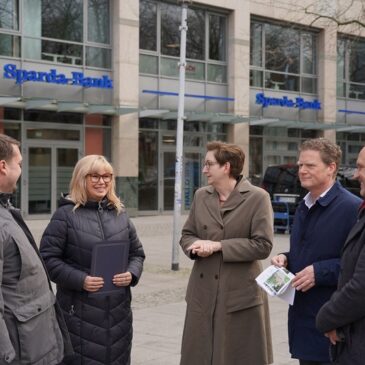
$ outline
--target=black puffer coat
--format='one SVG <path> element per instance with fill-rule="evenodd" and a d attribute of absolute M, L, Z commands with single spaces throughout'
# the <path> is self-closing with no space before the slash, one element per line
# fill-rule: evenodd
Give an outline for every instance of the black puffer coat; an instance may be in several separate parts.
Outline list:
<path fill-rule="evenodd" d="M 42 237 L 40 250 L 52 280 L 57 284 L 57 298 L 64 314 L 76 356 L 64 360 L 64 364 L 81 365 L 125 365 L 130 364 L 130 358 L 132 335 L 131 293 L 129 288 L 123 293 L 109 295 L 91 296 L 82 288 L 85 278 L 89 273 L 91 264 L 92 250 L 96 243 L 106 240 L 112 242 L 129 238 L 130 244 L 128 271 L 132 274 L 132 286 L 136 285 L 141 275 L 145 256 L 142 246 L 137 236 L 135 228 L 125 213 L 117 215 L 115 209 L 107 204 L 106 200 L 100 203 L 90 202 L 74 211 L 74 203 L 67 199 L 62 198 L 58 209 L 54 214 Z"/>

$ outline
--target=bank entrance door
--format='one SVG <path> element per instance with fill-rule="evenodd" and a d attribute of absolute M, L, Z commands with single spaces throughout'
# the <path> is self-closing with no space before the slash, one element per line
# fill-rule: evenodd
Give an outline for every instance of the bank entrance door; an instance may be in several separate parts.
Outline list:
<path fill-rule="evenodd" d="M 67 193 L 69 189 L 69 184 L 75 164 L 81 156 L 81 149 L 78 143 L 66 141 L 62 142 L 58 141 L 51 142 L 39 141 L 31 141 L 24 146 L 23 153 L 24 166 L 28 166 L 26 172 L 24 170 L 22 192 L 22 209 L 25 213 L 25 215 L 34 218 L 38 216 L 46 218 L 50 216 L 56 209 L 61 193 Z"/>
<path fill-rule="evenodd" d="M 183 170 L 182 203 L 182 210 L 189 210 L 193 199 L 194 193 L 200 186 L 201 182 L 200 180 L 201 176 L 201 154 L 197 152 L 185 152 L 183 162 Z M 159 195 L 163 200 L 163 211 L 170 211 L 174 209 L 175 172 L 175 167 L 176 151 L 163 151 L 162 175 L 162 181 L 160 185 L 161 190 Z"/>

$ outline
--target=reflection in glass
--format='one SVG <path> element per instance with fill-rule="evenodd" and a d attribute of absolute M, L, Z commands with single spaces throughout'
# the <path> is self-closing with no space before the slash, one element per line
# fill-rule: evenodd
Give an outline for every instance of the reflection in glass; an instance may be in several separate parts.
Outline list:
<path fill-rule="evenodd" d="M 109 0 L 88 0 L 88 41 L 91 42 L 101 43 L 108 44 L 110 43 L 110 13 L 110 7 Z"/>
<path fill-rule="evenodd" d="M 57 180 L 56 178 L 57 184 L 56 190 L 57 194 L 57 201 L 61 195 L 61 193 L 65 193 L 65 194 L 69 192 L 69 184 L 72 176 L 73 170 L 75 165 L 78 160 L 78 150 L 69 148 L 57 148 Z"/>
<path fill-rule="evenodd" d="M 161 58 L 161 69 L 160 71 L 161 75 L 165 76 L 174 77 L 178 77 L 179 75 L 178 59 L 163 58 Z"/>
<path fill-rule="evenodd" d="M 201 60 L 205 59 L 204 51 L 205 37 L 205 15 L 203 11 L 188 8 L 188 23 L 189 31 L 187 32 L 186 57 L 188 58 Z"/>
<path fill-rule="evenodd" d="M 102 68 L 111 68 L 111 49 L 92 47 L 86 47 L 86 66 Z"/>
<path fill-rule="evenodd" d="M 161 10 L 161 53 L 165 55 L 175 56 L 178 57 L 180 53 L 180 35 L 179 26 L 181 23 L 181 15 L 178 6 L 162 3 L 160 4 Z M 190 31 L 190 23 L 189 26 L 189 33 Z"/>
<path fill-rule="evenodd" d="M 178 57 L 180 53 L 180 33 L 179 28 L 181 21 L 180 7 L 173 5 L 161 3 L 161 53 L 165 55 L 175 56 Z M 204 12 L 193 9 L 188 9 L 188 24 L 189 30 L 187 34 L 186 53 L 186 58 L 197 59 L 204 59 L 205 26 L 205 17 Z"/>
<path fill-rule="evenodd" d="M 302 92 L 305 93 L 316 93 L 317 87 L 317 79 L 315 78 L 307 78 L 303 77 L 301 81 L 302 81 Z"/>
<path fill-rule="evenodd" d="M 266 72 L 265 75 L 265 87 L 277 90 L 299 91 L 299 77 L 297 76 L 287 74 L 270 72 Z"/>
<path fill-rule="evenodd" d="M 18 4 L 18 0 L 0 0 L 0 28 L 16 30 L 18 30 L 19 26 L 18 19 L 19 9 Z"/>
<path fill-rule="evenodd" d="M 1 56 L 14 57 L 20 57 L 20 37 L 6 34 L 1 34 L 0 32 L 0 54 Z"/>
<path fill-rule="evenodd" d="M 163 208 L 165 210 L 173 210 L 174 206 L 174 197 L 175 175 L 175 162 L 176 156 L 175 152 L 166 152 L 162 155 L 164 156 L 163 161 L 163 201 L 164 199 Z"/>
<path fill-rule="evenodd" d="M 265 43 L 266 69 L 286 72 L 291 73 L 299 73 L 300 38 L 298 30 L 271 24 L 265 24 Z"/>
<path fill-rule="evenodd" d="M 74 65 L 82 65 L 83 62 L 82 57 L 82 46 L 77 45 L 58 42 L 46 41 L 42 41 L 42 52 L 41 59 L 49 61 Z"/>
<path fill-rule="evenodd" d="M 208 64 L 208 76 L 207 74 L 208 81 L 213 82 L 222 83 L 226 83 L 227 81 L 227 67 L 224 65 L 218 65 Z"/>
<path fill-rule="evenodd" d="M 214 60 L 221 61 L 225 61 L 226 57 L 225 54 L 226 44 L 225 46 L 226 40 L 226 18 L 222 16 L 216 15 L 209 15 L 209 59 Z"/>
<path fill-rule="evenodd" d="M 249 157 L 249 177 L 252 184 L 259 185 L 262 177 L 261 175 L 263 170 L 263 163 L 262 152 L 263 150 L 262 137 L 254 137 L 250 136 L 249 147 L 250 152 Z"/>
<path fill-rule="evenodd" d="M 158 72 L 158 58 L 155 56 L 140 54 L 139 59 L 139 71 L 140 73 L 153 74 L 157 74 Z"/>
<path fill-rule="evenodd" d="M 153 51 L 156 51 L 157 45 L 156 47 L 157 39 L 157 25 L 156 4 L 153 2 L 145 0 L 140 0 L 140 26 L 139 30 L 140 34 L 139 38 L 140 42 L 139 48 L 141 49 Z"/>
<path fill-rule="evenodd" d="M 44 111 L 38 110 L 24 110 L 24 119 L 25 121 L 48 122 L 55 123 L 78 124 L 83 124 L 83 114 L 80 113 L 62 112 Z"/>
<path fill-rule="evenodd" d="M 60 0 L 56 1 L 52 0 L 42 0 L 42 36 L 45 37 L 60 39 L 65 40 L 83 42 L 83 0 Z"/>
<path fill-rule="evenodd" d="M 48 129 L 27 128 L 27 138 L 31 139 L 54 140 L 62 140 L 79 141 L 80 139 L 80 131 L 78 130 L 72 130 L 52 129 L 46 128 Z"/>
<path fill-rule="evenodd" d="M 353 82 L 365 83 L 365 41 L 361 40 L 356 41 L 352 40 L 347 40 L 347 47 L 349 51 L 349 80 Z"/>
<path fill-rule="evenodd" d="M 316 42 L 316 38 L 313 34 L 307 33 L 303 33 L 302 36 L 302 46 L 303 64 L 303 68 L 302 72 L 308 74 L 312 74 L 312 75 L 316 74 L 315 66 L 316 52 L 316 47 L 314 46 Z"/>
<path fill-rule="evenodd" d="M 253 22 L 252 24 L 251 22 L 250 49 L 250 65 L 257 66 L 262 66 L 262 24 L 257 23 Z M 259 85 L 254 85 L 257 86 Z"/>
<path fill-rule="evenodd" d="M 138 210 L 157 210 L 158 208 L 158 145 L 156 132 L 146 132 L 144 131 L 139 133 L 139 155 L 138 198 Z"/>
<path fill-rule="evenodd" d="M 258 87 L 262 87 L 262 77 L 263 79 L 262 73 L 264 72 L 257 70 L 250 70 L 250 86 Z"/>
<path fill-rule="evenodd" d="M 29 176 L 28 189 L 29 206 L 28 213 L 32 214 L 51 213 L 51 195 L 52 191 L 51 186 L 51 148 L 33 147 L 35 148 L 29 148 Z"/>

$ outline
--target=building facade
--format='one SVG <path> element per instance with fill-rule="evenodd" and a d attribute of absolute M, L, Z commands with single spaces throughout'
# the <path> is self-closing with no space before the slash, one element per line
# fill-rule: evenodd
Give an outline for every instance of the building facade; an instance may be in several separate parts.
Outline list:
<path fill-rule="evenodd" d="M 118 190 L 131 214 L 153 214 L 169 212 L 173 209 L 179 68 L 181 8 L 177 1 L 147 0 L 0 0 L 0 131 L 21 140 L 24 163 L 15 202 L 29 218 L 47 217 L 55 210 L 60 192 L 66 192 L 74 164 L 82 156 L 88 154 L 103 154 L 112 161 L 115 168 Z M 299 144 L 307 137 L 325 136 L 335 141 L 344 149 L 343 163 L 353 165 L 365 138 L 365 69 L 363 65 L 365 40 L 358 29 L 339 29 L 334 23 L 320 19 L 313 23 L 314 16 L 305 13 L 306 4 L 299 5 L 290 0 L 276 4 L 272 1 L 202 0 L 189 5 L 188 16 L 183 175 L 183 209 L 188 210 L 195 190 L 205 182 L 201 172 L 206 142 L 217 139 L 237 143 L 246 151 L 247 159 L 244 173 L 254 182 L 258 182 L 269 164 L 296 163 Z M 350 11 L 356 17 L 356 1 Z"/>

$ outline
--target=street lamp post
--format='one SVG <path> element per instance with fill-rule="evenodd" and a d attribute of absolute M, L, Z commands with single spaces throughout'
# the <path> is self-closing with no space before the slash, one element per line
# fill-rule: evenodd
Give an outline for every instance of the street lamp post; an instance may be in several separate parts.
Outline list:
<path fill-rule="evenodd" d="M 190 0 L 178 0 L 181 5 L 182 10 L 180 32 L 181 32 L 180 49 L 179 76 L 178 114 L 177 119 L 176 146 L 175 178 L 174 201 L 173 237 L 172 258 L 172 262 L 171 269 L 176 271 L 179 270 L 179 239 L 181 227 L 182 190 L 182 180 L 183 158 L 183 142 L 184 120 L 184 107 L 185 85 L 186 53 L 186 36 L 188 27 L 187 26 L 187 6 L 193 2 Z"/>

